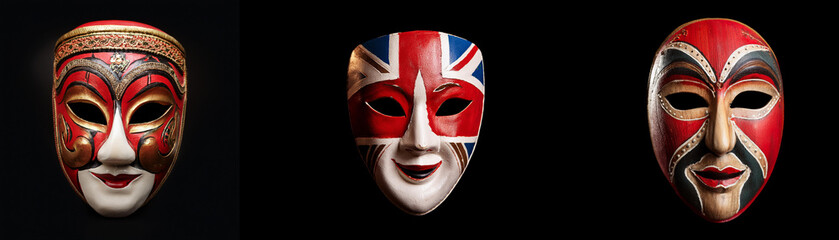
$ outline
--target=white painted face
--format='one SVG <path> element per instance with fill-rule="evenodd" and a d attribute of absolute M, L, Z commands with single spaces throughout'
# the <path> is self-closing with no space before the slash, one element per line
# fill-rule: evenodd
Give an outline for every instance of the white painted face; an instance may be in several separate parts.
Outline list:
<path fill-rule="evenodd" d="M 454 188 L 468 165 L 477 140 L 482 117 L 484 96 L 482 54 L 474 44 L 461 38 L 444 33 L 429 31 L 414 31 L 391 34 L 374 39 L 358 46 L 351 56 L 348 74 L 348 105 L 353 132 L 361 156 L 380 189 L 393 204 L 409 214 L 423 215 L 432 211 L 444 201 Z"/>
<path fill-rule="evenodd" d="M 131 165 L 138 160 L 126 137 L 119 109 L 112 118 L 115 122 L 111 126 L 110 134 L 97 153 L 100 165 L 96 167 L 79 171 L 78 176 L 80 186 L 84 197 L 90 206 L 97 212 L 103 216 L 110 217 L 123 217 L 131 214 L 144 204 L 152 189 L 154 182 L 154 174 Z"/>
<path fill-rule="evenodd" d="M 428 213 L 437 207 L 448 195 L 459 179 L 463 169 L 452 146 L 452 139 L 439 136 L 433 132 L 429 124 L 424 83 L 421 74 L 417 74 L 417 78 L 414 87 L 413 109 L 407 130 L 402 138 L 396 138 L 380 141 L 380 144 L 384 144 L 381 154 L 376 161 L 377 165 L 374 169 L 374 175 L 379 186 L 385 194 L 395 201 L 400 203 L 403 210 L 410 213 L 420 215 Z"/>

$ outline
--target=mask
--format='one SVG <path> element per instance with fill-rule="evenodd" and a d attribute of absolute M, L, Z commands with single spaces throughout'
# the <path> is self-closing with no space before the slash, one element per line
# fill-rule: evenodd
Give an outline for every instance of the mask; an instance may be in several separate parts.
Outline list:
<path fill-rule="evenodd" d="M 411 31 L 391 34 L 370 40 L 356 47 L 352 53 L 349 66 L 347 88 L 348 107 L 352 131 L 361 156 L 380 189 L 392 203 L 409 214 L 423 215 L 431 211 L 444 201 L 455 186 L 468 165 L 477 141 L 483 112 L 484 93 L 482 53 L 474 44 L 462 38 L 435 31 Z"/>
<path fill-rule="evenodd" d="M 711 222 L 725 222 L 736 218 L 753 202 L 769 178 L 778 154 L 783 128 L 784 108 L 783 85 L 777 61 L 772 50 L 761 36 L 751 28 L 739 22 L 727 19 L 700 19 L 685 24 L 677 28 L 664 42 L 657 52 L 650 74 L 648 89 L 648 120 L 655 154 L 662 171 L 678 194 L 695 212 Z"/>
<path fill-rule="evenodd" d="M 55 143 L 61 168 L 79 196 L 97 212 L 105 217 L 121 217 L 129 215 L 151 199 L 165 180 L 177 158 L 181 140 L 186 99 L 186 71 L 183 47 L 174 38 L 158 29 L 145 24 L 127 21 L 97 21 L 82 25 L 60 37 L 56 43 L 54 63 L 54 82 L 52 92 Z"/>

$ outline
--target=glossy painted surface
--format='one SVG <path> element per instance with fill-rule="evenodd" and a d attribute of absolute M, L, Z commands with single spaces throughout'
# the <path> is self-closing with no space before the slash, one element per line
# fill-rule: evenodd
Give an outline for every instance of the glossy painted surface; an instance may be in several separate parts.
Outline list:
<path fill-rule="evenodd" d="M 650 132 L 655 154 L 662 171 L 681 198 L 699 214 L 711 222 L 725 222 L 739 216 L 755 199 L 771 174 L 779 151 L 783 129 L 784 109 L 783 86 L 777 60 L 769 45 L 754 30 L 739 22 L 727 19 L 701 19 L 681 25 L 667 38 L 658 51 L 650 73 L 648 92 L 648 117 Z"/>

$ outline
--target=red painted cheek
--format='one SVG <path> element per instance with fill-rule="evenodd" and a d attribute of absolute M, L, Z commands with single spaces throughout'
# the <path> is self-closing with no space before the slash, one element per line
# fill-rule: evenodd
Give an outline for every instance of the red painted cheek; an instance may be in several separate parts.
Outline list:
<path fill-rule="evenodd" d="M 782 97 L 768 115 L 763 118 L 755 120 L 741 119 L 734 119 L 735 124 L 756 144 L 763 152 L 767 159 L 768 168 L 767 178 L 772 171 L 780 148 L 780 146 L 782 137 L 784 116 L 783 111 L 783 97 Z"/>
<path fill-rule="evenodd" d="M 362 99 L 362 94 L 357 93 L 348 100 L 348 107 L 351 123 L 352 130 L 355 137 L 395 138 L 401 137 L 406 130 L 409 121 L 410 111 L 404 111 L 405 116 L 396 117 L 386 116 L 375 111 L 367 105 L 366 101 Z"/>
<path fill-rule="evenodd" d="M 135 148 L 144 137 L 154 137 L 161 153 L 168 153 L 170 148 L 162 136 L 167 123 L 173 118 L 180 114 L 185 99 L 179 98 L 174 86 L 168 78 L 158 74 L 150 74 L 141 77 L 132 82 L 126 89 L 121 99 L 120 106 L 122 121 L 125 124 L 124 129 L 130 145 Z M 129 133 L 132 129 L 129 112 L 133 106 L 138 108 L 147 102 L 141 98 L 135 100 L 135 98 L 151 91 L 158 91 L 165 88 L 169 96 L 171 96 L 171 106 L 168 114 L 163 116 L 166 120 L 163 121 L 163 124 L 148 132 Z M 135 58 L 140 56 L 128 55 Z M 168 98 L 165 103 L 169 104 Z M 127 69 L 128 72 L 133 69 Z"/>
<path fill-rule="evenodd" d="M 477 136 L 479 131 L 482 117 L 483 109 L 484 94 L 474 86 L 465 81 L 453 79 L 444 79 L 435 82 L 430 86 L 426 86 L 427 103 L 430 128 L 439 136 L 456 137 Z M 443 114 L 441 114 L 441 108 L 447 108 L 442 105 L 454 100 L 470 102 L 465 108 L 455 107 L 442 110 Z M 444 83 L 456 83 L 457 87 L 450 87 L 443 89 L 438 92 L 433 92 L 437 87 Z M 450 114 L 453 113 L 452 109 L 461 110 L 455 114 Z"/>
<path fill-rule="evenodd" d="M 58 138 L 66 149 L 73 149 L 74 142 L 80 137 L 87 138 L 92 144 L 92 156 L 90 161 L 96 159 L 98 151 L 100 147 L 108 136 L 109 127 L 113 121 L 111 113 L 114 109 L 99 109 L 104 117 L 110 120 L 105 125 L 105 132 L 100 132 L 99 130 L 89 129 L 75 122 L 71 116 L 71 111 L 68 107 L 66 97 L 71 97 L 65 94 L 65 91 L 61 91 L 56 95 L 54 104 L 56 113 L 56 117 L 60 117 L 64 123 L 56 122 Z M 86 81 L 94 87 L 101 87 L 101 81 L 94 76 L 90 76 L 91 81 Z M 69 84 L 78 81 L 73 79 L 69 78 L 65 82 L 63 90 L 65 90 Z M 84 76 L 84 71 L 72 74 L 71 77 Z M 113 102 L 106 99 L 105 104 L 109 107 Z M 61 135 L 61 130 L 66 131 L 64 136 Z M 105 92 L 104 94 L 109 97 L 109 93 Z M 103 91 L 97 89 L 100 93 Z"/>
<path fill-rule="evenodd" d="M 467 136 L 477 136 L 478 134 L 482 116 L 483 108 L 483 97 L 478 98 L 473 98 L 468 106 L 461 112 L 457 114 L 448 116 L 437 116 L 429 114 L 431 128 L 437 135 L 450 137 Z"/>

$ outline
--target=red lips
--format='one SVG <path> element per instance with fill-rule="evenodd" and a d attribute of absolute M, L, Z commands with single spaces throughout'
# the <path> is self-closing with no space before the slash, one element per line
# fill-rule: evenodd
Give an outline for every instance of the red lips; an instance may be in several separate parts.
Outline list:
<path fill-rule="evenodd" d="M 732 167 L 727 167 L 720 170 L 720 169 L 713 167 L 707 167 L 699 171 L 693 171 L 694 175 L 704 183 L 707 186 L 714 188 L 721 187 L 727 188 L 735 184 L 740 178 L 744 172 L 744 170 L 739 170 Z"/>
<path fill-rule="evenodd" d="M 112 188 L 123 188 L 127 186 L 131 182 L 135 179 L 141 175 L 139 174 L 121 174 L 117 175 L 107 174 L 103 174 L 91 173 L 98 178 L 106 185 Z"/>

